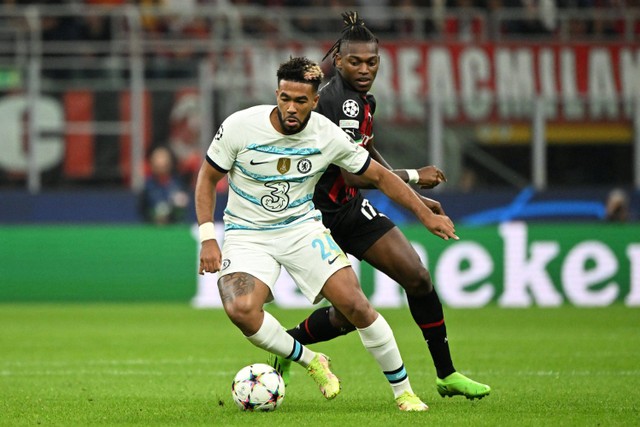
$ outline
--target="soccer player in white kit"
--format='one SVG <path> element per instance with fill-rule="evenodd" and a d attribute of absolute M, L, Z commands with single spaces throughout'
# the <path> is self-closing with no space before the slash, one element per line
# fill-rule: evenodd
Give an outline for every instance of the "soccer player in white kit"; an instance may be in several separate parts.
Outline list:
<path fill-rule="evenodd" d="M 234 113 L 225 120 L 214 137 L 198 175 L 195 197 L 201 244 L 199 273 L 220 271 L 218 285 L 225 312 L 253 345 L 303 365 L 328 400 L 340 392 L 340 381 L 331 371 L 328 357 L 307 348 L 288 335 L 278 321 L 262 308 L 264 304 L 273 299 L 273 286 L 279 275 L 281 266 L 285 267 L 307 299 L 314 304 L 326 298 L 355 326 L 367 351 L 375 358 L 392 388 L 398 409 L 405 411 L 423 411 L 429 409 L 413 392 L 392 331 L 385 319 L 369 303 L 345 254 L 332 239 L 312 201 L 314 186 L 329 164 L 335 164 L 370 181 L 390 198 L 413 212 L 429 231 L 444 239 L 457 239 L 453 223 L 447 216 L 433 214 L 401 179 L 370 158 L 369 154 L 336 125 L 322 115 L 313 112 L 318 100 L 318 88 L 323 76 L 319 66 L 305 58 L 292 58 L 277 69 L 276 105 L 257 106 Z M 225 241 L 221 252 L 216 240 L 213 222 L 216 183 L 228 173 L 229 196 L 224 215 Z"/>

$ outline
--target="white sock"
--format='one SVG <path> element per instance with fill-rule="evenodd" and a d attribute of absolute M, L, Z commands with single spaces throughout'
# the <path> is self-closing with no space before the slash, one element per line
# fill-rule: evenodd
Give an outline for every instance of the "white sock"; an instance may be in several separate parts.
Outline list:
<path fill-rule="evenodd" d="M 407 391 L 413 392 L 396 342 L 391 328 L 380 313 L 377 318 L 370 326 L 357 330 L 366 349 L 375 359 L 378 363 L 391 386 L 396 397 Z"/>
<path fill-rule="evenodd" d="M 316 353 L 305 347 L 297 341 L 285 331 L 280 323 L 271 315 L 264 310 L 264 317 L 262 325 L 254 335 L 247 337 L 250 342 L 256 346 L 269 352 L 296 362 L 306 368 L 313 359 Z"/>

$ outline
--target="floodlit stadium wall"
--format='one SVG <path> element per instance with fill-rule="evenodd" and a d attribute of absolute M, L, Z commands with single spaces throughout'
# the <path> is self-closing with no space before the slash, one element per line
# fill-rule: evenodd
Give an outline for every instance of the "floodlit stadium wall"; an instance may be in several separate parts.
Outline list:
<path fill-rule="evenodd" d="M 640 303 L 640 224 L 572 223 L 529 224 L 525 222 L 508 222 L 495 226 L 458 226 L 459 242 L 446 242 L 435 238 L 419 225 L 407 225 L 402 228 L 430 269 L 442 301 L 448 306 L 474 308 L 492 305 L 507 307 L 554 307 L 567 304 L 578 306 L 605 306 L 617 303 L 636 308 Z M 80 226 L 38 226 L 0 227 L 0 302 L 107 302 L 170 301 L 190 303 L 201 308 L 221 307 L 214 275 L 196 275 L 198 250 L 193 227 L 108 226 L 84 225 Z M 366 264 L 353 263 L 365 291 L 376 307 L 398 307 L 406 303 L 400 286 Z M 283 272 L 276 287 L 276 304 L 283 307 L 306 307 L 310 305 L 296 289 L 289 276 Z"/>

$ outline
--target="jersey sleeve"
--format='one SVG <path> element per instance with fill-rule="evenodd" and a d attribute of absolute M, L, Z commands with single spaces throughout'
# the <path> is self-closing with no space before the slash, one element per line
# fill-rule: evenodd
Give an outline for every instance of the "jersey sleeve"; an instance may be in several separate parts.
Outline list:
<path fill-rule="evenodd" d="M 361 143 L 364 138 L 361 132 L 361 124 L 364 119 L 364 106 L 361 100 L 356 97 L 337 97 L 333 96 L 320 97 L 320 101 L 315 110 L 328 118 L 350 136 L 356 143 Z"/>
<path fill-rule="evenodd" d="M 209 164 L 221 172 L 225 173 L 230 170 L 236 158 L 238 151 L 238 140 L 234 133 L 238 135 L 238 132 L 234 132 L 234 122 L 228 118 L 219 127 L 207 151 L 206 159 Z"/>
<path fill-rule="evenodd" d="M 333 163 L 351 173 L 358 175 L 362 174 L 369 166 L 371 160 L 369 152 L 357 143 L 346 133 L 341 131 L 339 127 L 334 127 L 332 146 L 336 149 L 332 163 Z"/>

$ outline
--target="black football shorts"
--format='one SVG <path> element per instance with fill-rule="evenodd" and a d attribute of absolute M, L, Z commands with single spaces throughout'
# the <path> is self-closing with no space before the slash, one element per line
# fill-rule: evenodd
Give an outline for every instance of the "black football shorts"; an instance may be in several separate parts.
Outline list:
<path fill-rule="evenodd" d="M 374 243 L 395 226 L 393 222 L 383 214 L 379 212 L 371 205 L 367 199 L 361 197 L 351 201 L 342 207 L 341 210 L 334 214 L 328 215 L 323 214 L 323 223 L 329 228 L 334 239 L 343 250 L 361 260 L 364 254 Z"/>

